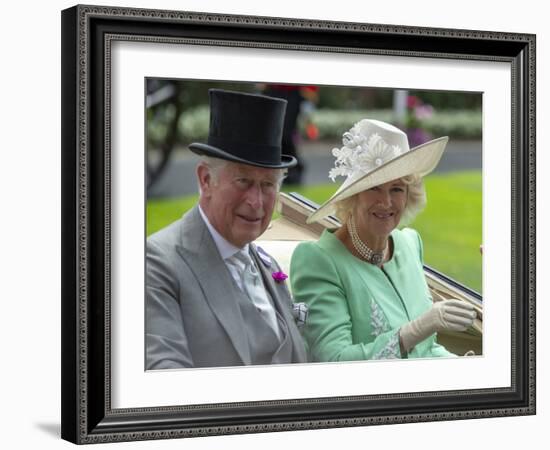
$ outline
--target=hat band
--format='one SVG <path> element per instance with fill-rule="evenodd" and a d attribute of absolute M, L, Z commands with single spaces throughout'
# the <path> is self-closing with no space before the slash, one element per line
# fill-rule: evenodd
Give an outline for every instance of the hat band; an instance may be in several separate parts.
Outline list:
<path fill-rule="evenodd" d="M 208 144 L 244 160 L 260 164 L 274 165 L 281 164 L 281 146 L 261 144 L 256 144 L 248 142 L 243 142 L 229 141 L 224 138 L 218 138 L 209 134 L 208 139 Z"/>

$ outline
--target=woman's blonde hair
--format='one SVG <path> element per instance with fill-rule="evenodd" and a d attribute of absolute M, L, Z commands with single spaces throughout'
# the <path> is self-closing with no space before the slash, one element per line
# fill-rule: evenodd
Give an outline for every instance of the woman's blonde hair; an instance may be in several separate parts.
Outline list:
<path fill-rule="evenodd" d="M 407 185 L 407 201 L 400 220 L 399 227 L 410 224 L 425 207 L 427 203 L 426 194 L 422 178 L 417 175 L 409 175 L 400 179 Z M 335 214 L 342 224 L 346 223 L 356 204 L 358 197 L 358 193 L 352 196 L 339 201 L 335 203 Z"/>

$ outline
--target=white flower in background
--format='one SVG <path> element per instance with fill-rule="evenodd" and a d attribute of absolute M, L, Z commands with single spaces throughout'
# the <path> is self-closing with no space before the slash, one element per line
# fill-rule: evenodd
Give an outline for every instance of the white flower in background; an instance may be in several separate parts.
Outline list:
<path fill-rule="evenodd" d="M 342 142 L 343 148 L 333 148 L 332 153 L 336 159 L 334 168 L 330 170 L 329 177 L 334 181 L 337 176 L 348 176 L 358 170 L 368 173 L 386 163 L 401 154 L 401 150 L 399 146 L 395 145 L 391 146 L 384 141 L 381 136 L 375 133 L 368 137 L 362 132 L 360 122 L 352 127 L 350 131 L 343 134 Z"/>

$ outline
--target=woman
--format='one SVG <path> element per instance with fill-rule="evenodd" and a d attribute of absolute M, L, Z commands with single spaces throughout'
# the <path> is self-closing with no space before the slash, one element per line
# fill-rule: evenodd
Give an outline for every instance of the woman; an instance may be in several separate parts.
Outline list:
<path fill-rule="evenodd" d="M 329 175 L 333 179 L 339 175 L 348 176 L 338 191 L 309 218 L 309 223 L 335 213 L 343 225 L 334 232 L 326 230 L 318 241 L 301 243 L 294 252 L 291 263 L 291 282 L 295 301 L 308 303 L 309 314 L 304 330 L 312 361 L 328 361 L 455 356 L 436 342 L 436 332 L 446 330 L 463 331 L 471 325 L 476 316 L 473 306 L 455 299 L 433 304 L 424 275 L 422 242 L 417 232 L 407 228 L 400 230 L 396 227 L 410 222 L 426 204 L 422 178 L 436 167 L 448 141 L 447 137 L 437 139 L 410 150 L 406 136 L 401 130 L 383 122 L 364 119 L 343 136 L 343 148 L 332 150 L 337 162 Z"/>

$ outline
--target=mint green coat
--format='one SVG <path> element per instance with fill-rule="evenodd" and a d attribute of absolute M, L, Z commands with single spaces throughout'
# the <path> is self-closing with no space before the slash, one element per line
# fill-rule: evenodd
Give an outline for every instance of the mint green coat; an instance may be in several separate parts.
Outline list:
<path fill-rule="evenodd" d="M 405 323 L 416 318 L 430 308 L 432 303 L 423 270 L 423 253 L 422 242 L 417 232 L 408 228 L 401 230 L 394 230 L 391 235 L 394 245 L 394 252 L 391 260 L 385 263 L 381 268 L 354 257 L 336 236 L 326 230 L 317 242 L 304 242 L 298 245 L 293 254 L 291 262 L 290 278 L 295 302 L 305 302 L 309 308 L 309 315 L 303 331 L 312 361 L 342 361 L 401 358 L 398 335 L 400 327 Z M 437 343 L 435 334 L 420 343 L 408 354 L 408 358 L 455 356 Z"/>

